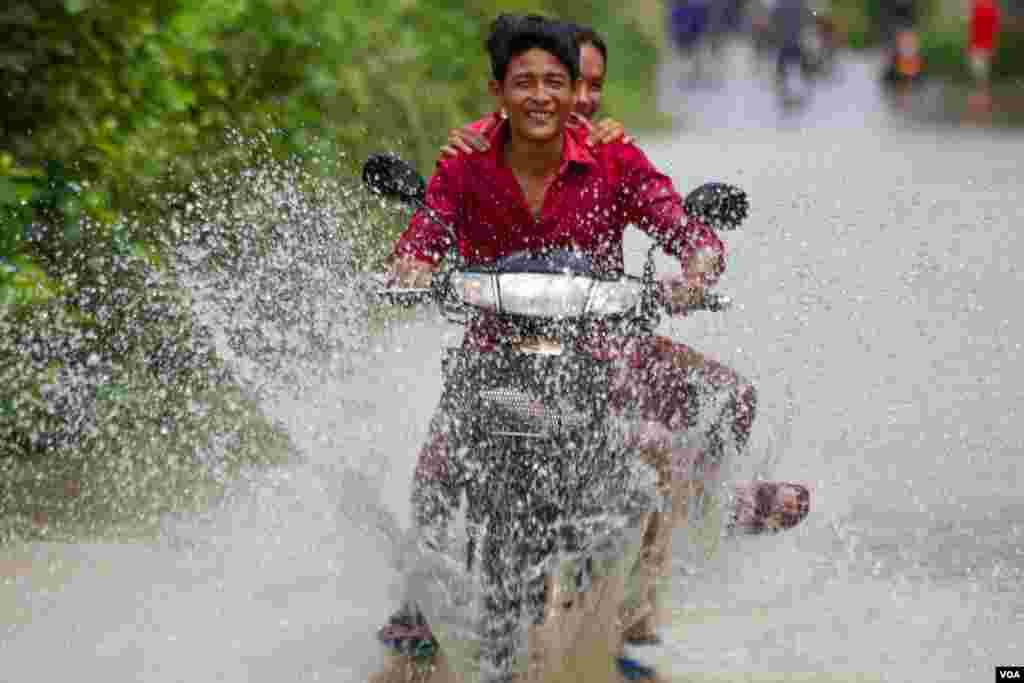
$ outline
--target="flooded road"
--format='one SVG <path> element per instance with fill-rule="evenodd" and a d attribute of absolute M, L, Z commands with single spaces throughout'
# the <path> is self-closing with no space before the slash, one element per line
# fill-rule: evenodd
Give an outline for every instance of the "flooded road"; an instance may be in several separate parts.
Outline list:
<path fill-rule="evenodd" d="M 743 306 L 722 320 L 679 330 L 679 335 L 760 379 L 761 396 L 769 403 L 790 390 L 796 405 L 788 443 L 772 476 L 810 482 L 814 500 L 810 523 L 788 538 L 736 541 L 680 592 L 680 653 L 693 671 L 815 672 L 825 680 L 860 672 L 868 680 L 988 680 L 998 664 L 1024 661 L 1024 589 L 1024 499 L 1021 495 L 1024 322 L 1013 311 L 1024 251 L 1020 228 L 1023 138 L 1018 133 L 920 125 L 880 99 L 871 62 L 845 64 L 842 78 L 813 93 L 802 111 L 782 110 L 770 83 L 738 80 L 715 90 L 666 89 L 662 107 L 678 113 L 688 130 L 651 150 L 684 187 L 707 177 L 739 180 L 752 194 L 752 218 L 729 241 L 732 259 L 721 287 L 736 293 Z M 762 428 L 785 418 L 768 410 L 760 416 Z"/>
<path fill-rule="evenodd" d="M 666 323 L 663 331 L 717 357 L 757 381 L 762 403 L 749 457 L 735 465 L 735 477 L 762 475 L 805 482 L 812 488 L 812 515 L 798 530 L 774 538 L 727 540 L 710 560 L 681 547 L 671 670 L 685 680 L 991 681 L 995 665 L 1024 664 L 1024 497 L 1021 490 L 1024 321 L 1015 313 L 1021 289 L 1024 136 L 1016 132 L 924 126 L 897 116 L 879 96 L 870 62 L 847 64 L 841 80 L 827 84 L 798 112 L 782 109 L 769 83 L 743 76 L 716 89 L 679 89 L 667 69 L 661 107 L 678 115 L 679 130 L 640 143 L 683 189 L 714 178 L 738 183 L 750 192 L 753 212 L 741 231 L 727 235 L 730 261 L 721 288 L 739 301 L 730 313 Z M 23 682 L 81 677 L 114 681 L 359 681 L 378 656 L 372 633 L 391 607 L 387 544 L 349 512 L 378 501 L 404 523 L 412 464 L 439 390 L 440 346 L 459 337 L 430 312 L 395 327 L 353 360 L 349 378 L 310 386 L 304 394 L 266 406 L 285 425 L 304 454 L 302 464 L 251 475 L 222 507 L 199 519 L 168 519 L 163 539 L 149 544 L 37 545 L 0 552 L 7 573 L 0 589 L 0 681 Z M 638 269 L 646 238 L 630 235 L 630 266 Z"/>

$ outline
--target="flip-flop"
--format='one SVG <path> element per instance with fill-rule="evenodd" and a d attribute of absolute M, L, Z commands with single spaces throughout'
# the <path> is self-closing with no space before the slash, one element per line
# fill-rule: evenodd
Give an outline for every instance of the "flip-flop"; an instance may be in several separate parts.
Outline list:
<path fill-rule="evenodd" d="M 410 656 L 416 659 L 420 659 L 432 657 L 438 649 L 438 643 L 426 621 L 418 610 L 409 606 L 404 606 L 399 611 L 392 615 L 387 624 L 379 629 L 377 633 L 377 640 L 396 653 Z"/>
<path fill-rule="evenodd" d="M 655 670 L 629 657 L 617 657 L 617 662 L 618 668 L 622 676 L 628 681 L 633 681 L 654 680 L 656 675 Z"/>

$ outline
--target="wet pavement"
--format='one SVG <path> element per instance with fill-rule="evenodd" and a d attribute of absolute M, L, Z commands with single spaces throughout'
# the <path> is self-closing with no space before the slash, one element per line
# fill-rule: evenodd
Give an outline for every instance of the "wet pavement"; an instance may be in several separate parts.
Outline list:
<path fill-rule="evenodd" d="M 918 84 L 904 87 L 884 87 L 878 77 L 882 70 L 881 53 L 842 53 L 834 67 L 826 73 L 806 81 L 794 81 L 795 87 L 785 94 L 774 82 L 774 62 L 757 60 L 745 43 L 733 43 L 725 49 L 721 60 L 695 75 L 689 63 L 679 58 L 668 59 L 660 68 L 661 95 L 659 101 L 660 110 L 673 116 L 679 125 L 694 130 L 804 130 L 845 128 L 892 129 L 919 127 L 950 129 L 974 128 L 999 130 L 1024 126 L 1024 83 L 998 83 L 993 86 L 993 103 L 990 109 L 971 107 L 971 85 L 948 82 L 937 78 L 927 78 Z"/>
<path fill-rule="evenodd" d="M 762 409 L 750 464 L 737 464 L 740 473 L 760 461 L 778 459 L 771 476 L 805 481 L 812 487 L 812 517 L 791 536 L 734 542 L 711 562 L 689 562 L 694 577 L 678 584 L 676 671 L 813 673 L 822 680 L 990 680 L 996 665 L 1024 662 L 1020 636 L 1024 622 L 1024 515 L 1020 493 L 1024 431 L 1018 419 L 1024 383 L 1020 362 L 1024 325 L 1013 312 L 1024 249 L 1019 230 L 1024 136 L 1012 129 L 960 128 L 923 92 L 908 113 L 878 88 L 874 62 L 844 63 L 839 78 L 821 85 L 798 110 L 781 103 L 770 79 L 741 79 L 713 87 L 682 87 L 668 77 L 661 105 L 676 115 L 685 128 L 650 152 L 685 187 L 709 178 L 737 181 L 749 190 L 753 208 L 746 226 L 729 239 L 732 256 L 723 284 L 742 304 L 724 319 L 678 324 L 677 334 L 758 379 Z"/>
<path fill-rule="evenodd" d="M 757 474 L 806 482 L 812 488 L 812 516 L 798 530 L 778 537 L 727 541 L 712 558 L 680 542 L 670 671 L 685 680 L 991 681 L 996 665 L 1024 664 L 1024 609 L 1021 486 L 1024 321 L 1015 312 L 1021 284 L 1024 136 L 1012 130 L 956 129 L 901 117 L 880 95 L 870 61 L 845 63 L 841 77 L 816 90 L 803 109 L 782 108 L 771 84 L 735 63 L 735 79 L 716 88 L 681 88 L 667 75 L 661 107 L 679 117 L 679 130 L 642 139 L 642 147 L 686 189 L 713 178 L 739 183 L 749 191 L 753 210 L 743 229 L 728 236 L 729 265 L 720 287 L 739 301 L 733 311 L 666 323 L 664 331 L 725 361 L 756 381 L 762 399 L 750 454 L 732 467 L 737 478 Z M 391 606 L 386 541 L 349 518 L 353 506 L 379 499 L 402 521 L 414 454 L 438 395 L 440 344 L 457 332 L 426 313 L 394 329 L 352 362 L 355 373 L 266 406 L 289 430 L 307 458 L 303 465 L 252 475 L 222 508 L 200 518 L 168 520 L 166 537 L 153 544 L 38 545 L 5 551 L 0 560 L 10 570 L 0 586 L 0 682 L 83 678 L 116 681 L 357 681 L 378 655 L 371 635 Z M 636 269 L 647 240 L 635 233 L 626 245 Z M 366 485 L 345 486 L 346 472 L 359 471 Z"/>

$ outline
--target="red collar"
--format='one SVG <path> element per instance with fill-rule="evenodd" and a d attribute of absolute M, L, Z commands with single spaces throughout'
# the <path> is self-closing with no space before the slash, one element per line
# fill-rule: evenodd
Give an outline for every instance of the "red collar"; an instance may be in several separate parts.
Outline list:
<path fill-rule="evenodd" d="M 562 152 L 562 161 L 559 173 L 563 172 L 569 164 L 595 166 L 599 163 L 586 143 L 587 130 L 581 126 L 571 126 L 567 125 L 564 129 L 563 136 L 564 142 Z M 502 156 L 503 150 L 508 138 L 508 131 L 509 123 L 505 118 L 488 133 L 489 149 L 483 155 L 495 168 L 503 164 Z"/>

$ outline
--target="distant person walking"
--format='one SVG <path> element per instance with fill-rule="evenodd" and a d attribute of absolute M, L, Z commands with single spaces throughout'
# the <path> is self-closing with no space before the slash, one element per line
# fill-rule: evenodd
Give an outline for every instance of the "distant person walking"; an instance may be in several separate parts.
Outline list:
<path fill-rule="evenodd" d="M 968 32 L 968 42 L 967 55 L 970 68 L 977 86 L 987 88 L 990 77 L 992 59 L 997 45 L 1000 23 L 1000 9 L 996 0 L 972 0 Z"/>
<path fill-rule="evenodd" d="M 705 70 L 701 54 L 703 40 L 708 30 L 711 12 L 711 0 L 675 0 L 670 3 L 669 30 L 672 41 L 690 69 L 690 80 L 695 81 L 701 78 Z"/>
<path fill-rule="evenodd" d="M 778 47 L 776 67 L 779 83 L 788 88 L 792 86 L 792 79 L 801 77 L 804 61 L 802 34 L 808 14 L 807 0 L 776 0 L 773 9 L 773 24 Z"/>
<path fill-rule="evenodd" d="M 920 37 L 918 32 L 919 10 L 918 3 L 913 0 L 888 0 L 882 4 L 882 33 L 887 44 L 886 68 L 883 73 L 883 80 L 891 84 L 918 82 L 924 76 L 924 64 L 920 49 Z"/>

